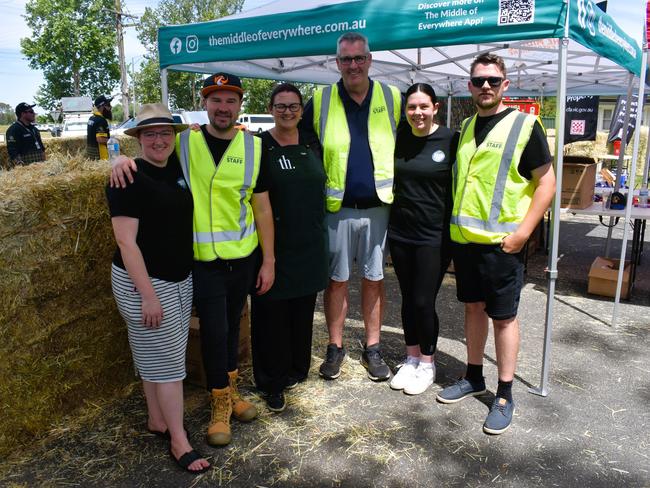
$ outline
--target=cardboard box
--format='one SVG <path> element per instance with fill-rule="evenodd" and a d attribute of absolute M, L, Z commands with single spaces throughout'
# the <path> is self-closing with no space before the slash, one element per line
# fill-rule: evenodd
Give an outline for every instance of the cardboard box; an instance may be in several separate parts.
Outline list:
<path fill-rule="evenodd" d="M 619 260 L 599 256 L 594 261 L 591 266 L 589 273 L 588 288 L 588 293 L 610 297 L 615 297 L 617 280 L 618 276 Z M 625 299 L 628 298 L 629 292 L 630 268 L 630 261 L 626 259 L 623 274 L 623 281 L 621 291 L 621 298 Z"/>
<path fill-rule="evenodd" d="M 582 209 L 586 208 L 592 204 L 593 200 L 596 177 L 596 170 L 597 166 L 596 162 L 593 158 L 587 157 L 566 156 L 564 159 L 563 169 L 561 201 L 560 203 L 562 208 L 573 208 Z"/>
<path fill-rule="evenodd" d="M 206 384 L 206 378 L 203 366 L 201 349 L 200 326 L 198 317 L 192 316 L 190 320 L 190 325 L 187 350 L 186 355 L 186 371 L 187 375 L 185 381 L 190 384 L 204 388 Z M 239 364 L 249 363 L 251 358 L 250 333 L 250 323 L 248 309 L 248 304 L 246 303 L 243 308 L 240 320 L 239 359 Z"/>

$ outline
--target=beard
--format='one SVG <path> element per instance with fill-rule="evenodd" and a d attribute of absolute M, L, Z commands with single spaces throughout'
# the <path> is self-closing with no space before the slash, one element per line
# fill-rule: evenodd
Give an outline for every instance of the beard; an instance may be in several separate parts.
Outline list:
<path fill-rule="evenodd" d="M 490 98 L 486 98 L 482 97 L 483 92 L 476 97 L 474 101 L 475 105 L 485 110 L 489 110 L 499 105 L 501 101 L 502 97 L 497 94 L 486 94 L 491 96 Z"/>
<path fill-rule="evenodd" d="M 113 110 L 104 108 L 102 115 L 103 115 L 105 119 L 112 120 L 112 111 Z"/>

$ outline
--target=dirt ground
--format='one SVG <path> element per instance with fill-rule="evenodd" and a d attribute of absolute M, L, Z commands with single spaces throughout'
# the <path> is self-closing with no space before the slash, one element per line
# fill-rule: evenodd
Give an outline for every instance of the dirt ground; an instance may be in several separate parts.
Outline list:
<path fill-rule="evenodd" d="M 501 436 L 487 436 L 480 430 L 496 390 L 496 367 L 492 336 L 484 360 L 489 393 L 454 405 L 441 405 L 434 400 L 439 389 L 463 373 L 465 356 L 462 328 L 462 306 L 456 301 L 454 275 L 447 275 L 438 302 L 442 328 L 436 356 L 437 376 L 433 389 L 413 398 L 390 389 L 387 383 L 371 383 L 359 362 L 363 337 L 358 288 L 353 286 L 351 311 L 344 334 L 349 354 L 339 380 L 327 382 L 317 377 L 327 341 L 321 305 L 315 316 L 312 371 L 308 380 L 287 394 L 288 409 L 281 414 L 269 413 L 250 381 L 250 369 L 244 369 L 245 392 L 260 407 L 260 418 L 249 424 L 233 423 L 233 443 L 222 449 L 209 448 L 202 439 L 209 416 L 206 392 L 194 387 L 186 388 L 186 421 L 194 446 L 208 456 L 215 468 L 197 477 L 182 472 L 169 458 L 165 441 L 146 433 L 144 403 L 137 383 L 110 404 L 93 406 L 90 398 L 84 415 L 58 427 L 28 452 L 0 464 L 0 485 L 15 487 L 154 487 L 337 487 L 526 486 L 650 487 L 650 313 L 650 266 L 647 255 L 640 269 L 632 299 L 621 303 L 616 329 L 610 326 L 614 300 L 586 294 L 588 269 L 595 256 L 603 254 L 605 230 L 594 218 L 565 217 L 561 227 L 559 277 L 555 302 L 549 393 L 545 398 L 528 392 L 528 387 L 539 386 L 546 303 L 545 256 L 543 251 L 531 257 L 520 309 L 522 342 L 513 394 L 517 408 L 512 428 Z M 387 269 L 386 287 L 388 302 L 381 338 L 387 362 L 392 368 L 403 359 L 403 339 L 399 315 L 399 292 L 392 268 Z"/>

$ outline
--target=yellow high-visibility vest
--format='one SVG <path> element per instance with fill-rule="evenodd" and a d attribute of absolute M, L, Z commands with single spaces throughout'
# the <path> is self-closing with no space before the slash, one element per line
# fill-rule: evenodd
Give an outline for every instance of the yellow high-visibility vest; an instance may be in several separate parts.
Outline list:
<path fill-rule="evenodd" d="M 314 110 L 313 125 L 323 148 L 323 160 L 327 177 L 326 190 L 327 210 L 334 213 L 340 210 L 345 190 L 346 175 L 351 138 L 343 103 L 338 92 L 338 86 L 335 84 L 316 91 L 313 96 L 313 104 Z M 374 81 L 370 104 L 368 124 L 368 140 L 373 160 L 375 188 L 379 199 L 387 205 L 393 202 L 394 151 L 397 125 L 400 119 L 401 97 L 399 90 L 395 87 Z"/>
<path fill-rule="evenodd" d="M 477 148 L 474 136 L 476 115 L 463 121 L 456 161 L 453 173 L 453 191 L 454 196 L 450 230 L 451 238 L 455 243 L 499 244 L 503 238 L 517 229 L 529 209 L 535 189 L 534 183 L 520 175 L 518 167 L 523 151 L 530 138 L 536 119 L 534 115 L 514 111 L 507 115 L 492 128 L 482 143 Z"/>
<path fill-rule="evenodd" d="M 194 236 L 193 241 L 194 259 L 200 261 L 212 261 L 216 259 L 235 259 L 249 256 L 259 244 L 250 200 L 259 174 L 261 151 L 261 140 L 243 131 L 238 131 L 223 155 L 218 165 L 214 161 L 202 132 L 188 129 L 177 135 L 177 150 L 183 172 L 192 193 L 194 205 L 193 222 Z"/>

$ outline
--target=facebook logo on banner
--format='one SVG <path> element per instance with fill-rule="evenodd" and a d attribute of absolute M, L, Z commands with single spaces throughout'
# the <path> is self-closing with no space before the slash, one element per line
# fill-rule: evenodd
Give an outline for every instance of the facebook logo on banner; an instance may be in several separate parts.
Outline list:
<path fill-rule="evenodd" d="M 181 52 L 182 46 L 182 42 L 178 37 L 174 37 L 171 41 L 170 44 L 170 51 L 174 54 L 178 54 Z"/>

